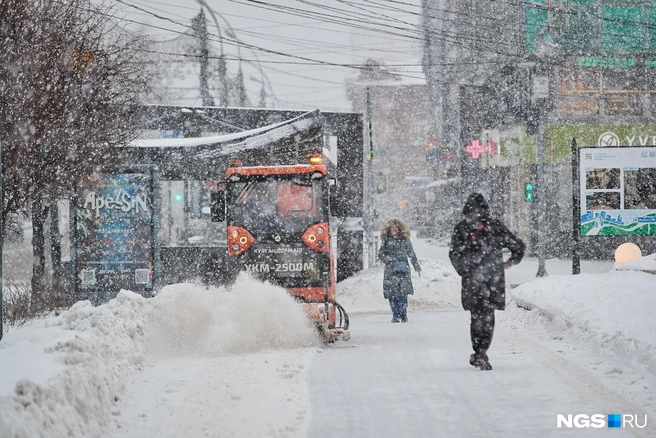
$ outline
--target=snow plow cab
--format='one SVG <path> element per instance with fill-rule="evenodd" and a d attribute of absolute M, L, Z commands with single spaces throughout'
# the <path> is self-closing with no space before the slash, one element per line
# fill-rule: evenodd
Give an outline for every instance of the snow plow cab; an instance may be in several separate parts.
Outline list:
<path fill-rule="evenodd" d="M 324 341 L 348 340 L 350 336 L 348 316 L 343 307 L 336 302 L 334 260 L 330 224 L 330 190 L 334 183 L 320 157 L 314 155 L 307 164 L 264 166 L 243 166 L 237 161 L 226 170 L 224 189 L 212 194 L 212 221 L 227 221 L 227 255 L 226 268 L 233 273 L 244 271 L 256 278 L 282 287 L 303 306 L 308 318 L 313 321 Z"/>

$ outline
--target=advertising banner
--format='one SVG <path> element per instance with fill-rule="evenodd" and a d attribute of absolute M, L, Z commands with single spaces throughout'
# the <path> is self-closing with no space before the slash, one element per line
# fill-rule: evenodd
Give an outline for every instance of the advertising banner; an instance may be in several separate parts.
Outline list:
<path fill-rule="evenodd" d="M 582 236 L 605 235 L 656 235 L 656 147 L 623 147 L 580 148 L 579 153 L 580 177 L 580 231 Z"/>
<path fill-rule="evenodd" d="M 149 297 L 156 288 L 159 280 L 159 246 L 157 242 L 159 215 L 158 175 L 155 166 L 138 166 L 97 173 L 88 177 L 84 188 L 73 204 L 74 212 L 71 216 L 72 238 L 71 252 L 74 290 L 84 298 L 102 302 L 112 298 L 123 288 Z"/>

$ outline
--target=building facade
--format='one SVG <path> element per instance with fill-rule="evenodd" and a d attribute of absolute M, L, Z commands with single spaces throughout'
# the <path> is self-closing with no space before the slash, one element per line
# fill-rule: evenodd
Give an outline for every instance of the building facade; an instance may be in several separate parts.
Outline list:
<path fill-rule="evenodd" d="M 371 137 L 367 136 L 365 151 L 365 173 L 366 185 L 374 194 L 374 222 L 377 227 L 389 217 L 399 217 L 413 223 L 418 202 L 413 198 L 417 188 L 427 184 L 437 178 L 437 167 L 431 164 L 431 130 L 433 115 L 425 81 L 416 74 L 391 72 L 379 63 L 371 62 L 369 69 L 363 71 L 347 85 L 347 93 L 354 111 L 363 113 L 371 125 Z"/>

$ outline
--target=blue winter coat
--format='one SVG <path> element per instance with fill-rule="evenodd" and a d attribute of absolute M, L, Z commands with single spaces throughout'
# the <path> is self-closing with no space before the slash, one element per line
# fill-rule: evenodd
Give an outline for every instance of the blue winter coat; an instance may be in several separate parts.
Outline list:
<path fill-rule="evenodd" d="M 385 264 L 383 284 L 383 292 L 384 298 L 389 299 L 389 298 L 413 294 L 414 292 L 408 260 L 409 259 L 415 271 L 419 272 L 421 269 L 414 251 L 411 241 L 404 235 L 400 233 L 395 236 L 389 233 L 379 249 L 378 254 L 378 258 Z M 407 272 L 399 272 L 395 270 L 395 266 L 396 262 L 404 262 L 407 266 Z"/>

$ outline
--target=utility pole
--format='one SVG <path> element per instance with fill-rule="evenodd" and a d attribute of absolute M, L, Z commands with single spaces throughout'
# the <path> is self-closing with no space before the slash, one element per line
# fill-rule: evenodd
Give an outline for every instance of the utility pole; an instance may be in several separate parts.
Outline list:
<path fill-rule="evenodd" d="M 208 63 L 209 50 L 208 45 L 208 35 L 205 15 L 202 7 L 200 13 L 192 19 L 192 26 L 199 40 L 200 46 L 200 92 L 203 106 L 214 106 L 214 102 L 209 92 L 208 77 L 209 68 Z"/>
<path fill-rule="evenodd" d="M 580 251 L 579 247 L 580 237 L 580 195 L 579 156 L 577 143 L 575 139 L 572 139 L 571 146 L 571 150 L 572 158 L 571 162 L 572 180 L 572 205 L 573 213 L 572 236 L 572 274 L 575 275 L 580 274 Z"/>
<path fill-rule="evenodd" d="M 544 172 L 544 167 L 545 153 L 544 149 L 545 137 L 545 112 L 542 105 L 539 104 L 537 144 L 537 159 L 538 163 L 537 174 L 537 188 L 538 194 L 537 198 L 538 216 L 537 232 L 538 236 L 538 270 L 536 276 L 541 277 L 547 276 L 545 264 L 545 251 L 544 230 L 546 223 L 546 192 Z"/>
<path fill-rule="evenodd" d="M 374 250 L 373 233 L 374 200 L 373 163 L 372 113 L 370 88 L 366 87 L 367 128 L 368 142 L 366 158 L 367 162 L 367 204 L 364 213 L 364 228 L 367 253 L 368 267 L 373 266 L 374 260 L 373 254 Z"/>
<path fill-rule="evenodd" d="M 537 205 L 538 213 L 537 228 L 538 270 L 535 276 L 540 277 L 548 276 L 545 265 L 545 252 L 546 248 L 545 239 L 545 229 L 548 225 L 546 206 L 546 188 L 544 162 L 545 160 L 545 134 L 549 101 L 549 62 L 551 62 L 547 55 L 543 36 L 539 36 L 538 46 L 537 50 L 538 54 L 537 67 L 533 76 L 533 90 L 532 94 L 533 100 L 533 104 L 537 106 L 537 113 L 538 125 L 536 142 L 537 148 Z"/>

